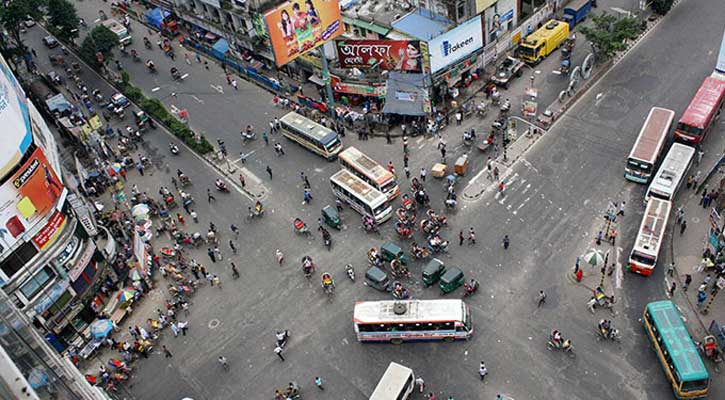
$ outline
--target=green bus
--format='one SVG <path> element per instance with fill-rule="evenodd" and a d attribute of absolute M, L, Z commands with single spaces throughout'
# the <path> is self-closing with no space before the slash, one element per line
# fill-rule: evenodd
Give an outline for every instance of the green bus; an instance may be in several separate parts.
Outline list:
<path fill-rule="evenodd" d="M 707 397 L 710 379 L 704 364 L 676 306 L 670 301 L 656 301 L 648 304 L 645 309 L 643 317 L 645 329 L 659 359 L 665 373 L 672 387 L 676 399 L 697 399 Z"/>

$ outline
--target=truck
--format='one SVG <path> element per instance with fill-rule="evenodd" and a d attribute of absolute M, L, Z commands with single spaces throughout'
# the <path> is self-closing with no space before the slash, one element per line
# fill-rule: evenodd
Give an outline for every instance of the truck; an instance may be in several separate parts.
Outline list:
<path fill-rule="evenodd" d="M 119 41 L 119 45 L 126 46 L 132 44 L 132 38 L 127 28 L 122 24 L 118 21 L 114 19 L 106 19 L 100 23 L 110 30 L 117 36 Z"/>
<path fill-rule="evenodd" d="M 525 38 L 522 42 L 517 51 L 519 58 L 523 61 L 534 65 L 539 63 L 547 56 L 556 50 L 561 43 L 568 38 L 570 32 L 568 23 L 554 19 L 552 19 L 540 28 Z"/>
<path fill-rule="evenodd" d="M 563 17 L 564 21 L 568 22 L 570 31 L 572 31 L 576 25 L 584 20 L 590 11 L 592 6 L 592 0 L 576 0 L 565 8 Z"/>
<path fill-rule="evenodd" d="M 524 63 L 518 59 L 508 56 L 502 63 L 498 65 L 495 75 L 490 79 L 493 83 L 504 88 L 508 88 L 509 84 L 514 77 L 518 77 L 522 75 Z"/>

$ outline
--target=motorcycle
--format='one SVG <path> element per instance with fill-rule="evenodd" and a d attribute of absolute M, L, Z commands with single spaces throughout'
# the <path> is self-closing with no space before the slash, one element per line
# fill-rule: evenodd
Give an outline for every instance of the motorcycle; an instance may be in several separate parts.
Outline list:
<path fill-rule="evenodd" d="M 506 117 L 509 115 L 511 108 L 511 103 L 509 99 L 506 99 L 503 103 L 499 108 L 500 112 L 501 117 Z"/>
<path fill-rule="evenodd" d="M 178 69 L 174 67 L 173 66 L 170 70 L 170 74 L 171 74 L 173 80 L 177 81 L 182 79 L 182 76 Z"/>
<path fill-rule="evenodd" d="M 469 131 L 464 131 L 463 138 L 463 144 L 466 146 L 470 147 L 473 143 L 473 138 Z"/>
<path fill-rule="evenodd" d="M 304 256 L 302 259 L 302 268 L 303 272 L 305 275 L 305 277 L 309 279 L 311 277 L 315 270 L 315 266 L 310 256 Z"/>
<path fill-rule="evenodd" d="M 104 98 L 101 92 L 97 89 L 93 89 L 91 93 L 91 94 L 96 102 L 100 103 L 103 102 Z"/>
<path fill-rule="evenodd" d="M 610 328 L 606 329 L 604 326 L 604 321 L 606 320 L 601 320 L 597 326 L 598 340 L 610 340 L 618 342 L 620 341 L 621 337 L 618 329 L 612 327 L 610 322 Z"/>
<path fill-rule="evenodd" d="M 347 264 L 345 267 L 346 272 L 351 281 L 355 282 L 355 272 L 353 267 L 351 264 Z"/>
<path fill-rule="evenodd" d="M 241 132 L 242 140 L 243 142 L 250 141 L 255 139 L 256 135 L 253 131 L 243 131 Z"/>
<path fill-rule="evenodd" d="M 485 118 L 487 111 L 487 106 L 485 102 L 481 101 L 476 107 L 476 114 L 481 118 Z"/>
<path fill-rule="evenodd" d="M 257 204 L 254 208 L 250 207 L 248 207 L 248 218 L 249 220 L 253 219 L 257 217 L 262 217 L 264 213 L 264 210 L 261 205 Z"/>
<path fill-rule="evenodd" d="M 575 358 L 575 354 L 573 348 L 572 342 L 570 339 L 564 340 L 554 340 L 554 336 L 552 332 L 547 343 L 547 349 L 552 351 L 557 350 L 561 350 L 571 358 Z"/>
<path fill-rule="evenodd" d="M 474 279 L 470 279 L 470 281 L 466 282 L 464 282 L 464 297 L 467 297 L 474 294 L 478 289 L 480 285 L 478 281 Z"/>
<path fill-rule="evenodd" d="M 335 285 L 333 280 L 330 274 L 326 272 L 321 275 L 322 287 L 325 293 L 330 297 L 334 294 Z"/>
<path fill-rule="evenodd" d="M 429 197 L 425 191 L 421 188 L 422 189 L 418 190 L 415 196 L 416 201 L 418 204 L 427 208 L 429 206 L 430 202 Z"/>
<path fill-rule="evenodd" d="M 179 151 L 179 147 L 175 144 L 171 143 L 169 145 L 170 152 L 174 155 L 178 155 L 180 150 Z"/>
<path fill-rule="evenodd" d="M 146 66 L 150 73 L 156 73 L 157 71 L 155 64 L 150 60 L 147 60 L 146 62 Z"/>
<path fill-rule="evenodd" d="M 140 58 L 136 50 L 134 49 L 131 50 L 132 60 L 135 62 L 139 62 L 140 60 Z"/>
<path fill-rule="evenodd" d="M 216 181 L 215 182 L 215 186 L 218 192 L 219 191 L 225 193 L 229 193 L 230 191 L 229 189 L 223 181 L 218 180 Z"/>
<path fill-rule="evenodd" d="M 457 202 L 456 195 L 454 194 L 449 194 L 444 202 L 445 207 L 448 209 L 453 209 L 457 206 Z"/>

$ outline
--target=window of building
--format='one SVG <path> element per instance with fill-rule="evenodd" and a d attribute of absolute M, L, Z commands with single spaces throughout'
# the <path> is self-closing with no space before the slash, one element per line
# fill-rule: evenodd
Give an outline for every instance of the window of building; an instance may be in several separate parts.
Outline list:
<path fill-rule="evenodd" d="M 465 5 L 466 5 L 464 1 L 459 1 L 457 5 L 457 16 L 459 20 L 463 20 L 466 16 Z"/>
<path fill-rule="evenodd" d="M 23 244 L 0 263 L 0 270 L 9 278 L 11 278 L 31 260 L 39 252 L 32 242 L 24 242 Z"/>
<path fill-rule="evenodd" d="M 41 290 L 45 288 L 48 284 L 56 275 L 53 269 L 49 266 L 45 266 L 39 271 L 35 274 L 22 285 L 19 290 L 29 301 L 33 299 Z"/>

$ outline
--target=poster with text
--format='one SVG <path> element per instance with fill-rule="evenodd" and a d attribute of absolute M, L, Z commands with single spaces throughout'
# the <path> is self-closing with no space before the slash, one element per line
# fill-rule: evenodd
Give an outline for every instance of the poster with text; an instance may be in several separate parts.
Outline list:
<path fill-rule="evenodd" d="M 265 14 L 265 18 L 277 65 L 281 66 L 286 64 L 303 54 L 342 34 L 343 26 L 338 0 L 295 0 L 297 1 L 286 2 L 276 8 L 269 11 Z"/>
<path fill-rule="evenodd" d="M 423 60 L 420 41 L 396 40 L 350 40 L 344 39 L 335 42 L 339 61 L 342 68 L 349 68 L 391 70 L 421 73 Z"/>

